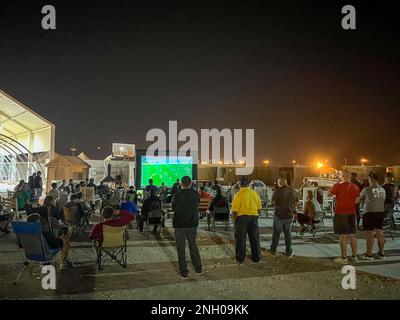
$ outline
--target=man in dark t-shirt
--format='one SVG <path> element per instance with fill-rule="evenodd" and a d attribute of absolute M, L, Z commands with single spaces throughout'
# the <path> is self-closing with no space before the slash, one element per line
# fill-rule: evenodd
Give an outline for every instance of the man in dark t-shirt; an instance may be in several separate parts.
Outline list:
<path fill-rule="evenodd" d="M 396 226 L 393 214 L 394 210 L 394 207 L 397 199 L 398 193 L 398 188 L 394 183 L 393 173 L 386 173 L 385 178 L 385 182 L 382 186 L 382 187 L 385 191 L 386 195 L 385 204 L 385 215 L 390 218 L 392 225 L 392 226 L 396 231 Z"/>
<path fill-rule="evenodd" d="M 181 190 L 181 186 L 178 178 L 177 180 L 173 185 L 171 190 L 171 194 L 173 195 Z"/>
<path fill-rule="evenodd" d="M 298 201 L 298 195 L 296 191 L 290 186 L 288 186 L 286 179 L 280 178 L 278 181 L 279 188 L 275 191 L 272 197 L 272 203 L 275 207 L 275 211 L 273 225 L 273 233 L 270 251 L 273 254 L 275 254 L 279 243 L 279 239 L 280 235 L 283 231 L 285 238 L 286 251 L 286 255 L 290 258 L 293 254 L 291 246 L 291 226 L 293 221 L 293 217 L 295 213 L 295 208 Z"/>
<path fill-rule="evenodd" d="M 191 181 L 190 177 L 186 176 L 181 179 L 182 190 L 178 192 L 173 196 L 172 203 L 172 208 L 174 211 L 173 226 L 175 230 L 175 236 L 178 255 L 179 267 L 179 272 L 182 279 L 188 279 L 188 272 L 185 253 L 186 247 L 186 240 L 188 241 L 189 245 L 191 260 L 196 272 L 200 274 L 202 273 L 202 266 L 199 252 L 196 241 L 197 233 L 197 229 L 199 222 L 198 206 L 200 201 L 199 193 L 191 188 Z"/>

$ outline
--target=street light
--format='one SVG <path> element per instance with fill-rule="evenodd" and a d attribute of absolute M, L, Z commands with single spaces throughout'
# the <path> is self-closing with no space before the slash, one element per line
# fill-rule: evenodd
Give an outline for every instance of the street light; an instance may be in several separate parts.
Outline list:
<path fill-rule="evenodd" d="M 270 161 L 268 160 L 264 160 L 263 163 L 266 167 L 267 166 L 270 164 Z"/>
<path fill-rule="evenodd" d="M 297 163 L 297 161 L 295 160 L 294 161 L 293 159 L 292 164 L 294 167 Z"/>
<path fill-rule="evenodd" d="M 360 163 L 361 161 L 362 166 L 363 166 L 367 163 L 368 163 L 369 160 L 365 158 L 361 158 Z"/>

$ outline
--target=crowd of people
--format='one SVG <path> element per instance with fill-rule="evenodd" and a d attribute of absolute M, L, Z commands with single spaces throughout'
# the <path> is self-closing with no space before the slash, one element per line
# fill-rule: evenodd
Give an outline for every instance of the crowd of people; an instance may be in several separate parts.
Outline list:
<path fill-rule="evenodd" d="M 127 188 L 118 182 L 112 190 L 105 184 L 96 185 L 92 178 L 74 185 L 72 180 L 52 184 L 40 206 L 37 200 L 43 193 L 41 173 L 37 173 L 28 178 L 28 182 L 21 181 L 15 189 L 14 196 L 17 200 L 19 209 L 24 210 L 28 216 L 27 221 L 41 223 L 44 237 L 51 248 L 60 248 L 60 269 L 67 269 L 72 265 L 68 258 L 69 245 L 72 231 L 64 216 L 64 208 L 75 208 L 80 220 L 89 224 L 89 219 L 95 205 L 83 199 L 82 188 L 92 188 L 101 200 L 101 222 L 95 224 L 90 233 L 90 239 L 94 241 L 96 247 L 101 246 L 103 235 L 103 225 L 133 227 L 132 223 L 135 219 L 139 234 L 143 234 L 145 224 L 152 219 L 160 219 L 161 224 L 153 223 L 153 232 L 165 226 L 165 217 L 162 204 L 169 203 L 174 214 L 172 223 L 174 229 L 179 266 L 179 274 L 184 279 L 188 279 L 188 270 L 185 255 L 187 241 L 191 259 L 196 273 L 201 274 L 203 269 L 196 241 L 199 221 L 203 216 L 199 212 L 199 203 L 205 199 L 208 205 L 206 212 L 207 220 L 206 230 L 210 231 L 210 223 L 215 208 L 225 208 L 231 212 L 234 223 L 235 257 L 239 266 L 244 263 L 246 255 L 246 238 L 248 237 L 251 249 L 251 258 L 253 262 L 258 263 L 262 257 L 259 235 L 259 217 L 263 207 L 259 194 L 253 189 L 249 180 L 245 176 L 239 180 L 231 203 L 223 193 L 217 181 L 198 185 L 187 176 L 177 180 L 170 189 L 163 183 L 158 188 L 151 179 L 144 190 L 140 211 L 138 195 L 133 186 Z M 333 221 L 334 232 L 339 236 L 340 256 L 334 260 L 339 263 L 357 262 L 359 258 L 368 259 L 383 259 L 385 240 L 383 230 L 384 218 L 393 219 L 394 206 L 398 196 L 398 190 L 390 173 L 386 174 L 385 183 L 380 187 L 378 174 L 371 172 L 367 183 L 357 182 L 356 175 L 344 170 L 339 181 L 327 193 L 336 199 Z M 267 251 L 272 255 L 276 255 L 280 237 L 283 232 L 286 247 L 285 254 L 289 259 L 293 256 L 291 231 L 293 222 L 299 223 L 302 235 L 309 228 L 313 229 L 321 218 L 320 214 L 323 210 L 323 196 L 318 184 L 311 184 L 305 179 L 299 192 L 289 185 L 287 179 L 280 177 L 277 182 L 271 201 L 274 212 L 272 238 L 270 246 Z M 367 251 L 360 257 L 357 252 L 356 232 L 361 230 L 365 232 Z M 0 230 L 7 232 L 7 225 L 12 219 L 11 213 L 0 207 Z M 372 251 L 375 237 L 378 243 L 378 252 L 374 255 Z M 304 199 L 302 210 L 298 210 L 300 198 Z M 347 246 L 349 242 L 351 247 L 351 256 L 347 256 Z M 315 193 L 308 187 L 314 187 Z"/>

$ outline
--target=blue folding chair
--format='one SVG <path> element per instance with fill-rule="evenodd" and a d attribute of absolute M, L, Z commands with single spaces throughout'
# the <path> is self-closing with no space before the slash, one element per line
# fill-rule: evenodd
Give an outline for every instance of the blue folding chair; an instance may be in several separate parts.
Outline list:
<path fill-rule="evenodd" d="M 25 254 L 26 260 L 23 267 L 14 283 L 15 285 L 28 265 L 32 262 L 33 263 L 46 264 L 51 264 L 55 257 L 59 251 L 59 249 L 50 249 L 45 239 L 42 234 L 42 229 L 40 223 L 30 222 L 25 222 L 15 221 L 11 223 L 12 227 L 17 239 L 17 243 L 19 247 L 23 249 Z"/>

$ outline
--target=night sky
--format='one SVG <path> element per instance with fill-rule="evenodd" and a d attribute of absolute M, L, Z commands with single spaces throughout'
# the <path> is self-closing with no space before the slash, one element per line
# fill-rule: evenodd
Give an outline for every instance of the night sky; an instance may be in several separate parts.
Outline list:
<path fill-rule="evenodd" d="M 208 1 L 56 1 L 0 1 L 0 88 L 21 101 L 56 125 L 56 152 L 70 154 L 69 149 L 74 139 L 79 150 L 94 158 L 102 158 L 110 153 L 112 142 L 134 143 L 145 148 L 145 133 L 152 128 L 167 128 L 169 120 L 178 120 L 179 129 L 188 128 L 255 128 L 256 159 L 259 163 L 266 158 L 273 164 L 288 165 L 294 159 L 302 163 L 318 158 L 331 160 L 336 165 L 342 164 L 345 157 L 351 162 L 357 162 L 362 156 L 370 158 L 371 163 L 400 164 L 400 79 L 399 13 L 391 2 L 379 1 Z M 57 31 L 44 31 L 41 27 L 41 7 L 51 3 L 57 8 Z M 357 8 L 357 30 L 344 31 L 341 27 L 341 7 L 351 3 Z"/>

